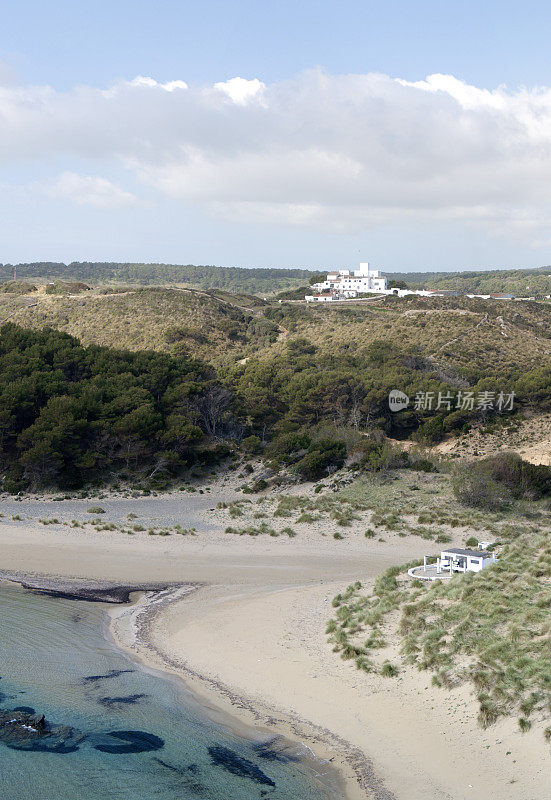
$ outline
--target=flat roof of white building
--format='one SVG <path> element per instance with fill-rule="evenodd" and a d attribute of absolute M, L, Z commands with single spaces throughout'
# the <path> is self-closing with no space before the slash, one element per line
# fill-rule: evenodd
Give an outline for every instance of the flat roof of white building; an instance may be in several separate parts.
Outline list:
<path fill-rule="evenodd" d="M 493 554 L 488 551 L 484 551 L 475 549 L 448 548 L 450 549 L 444 550 L 443 549 L 442 553 L 448 553 L 478 558 L 479 557 L 488 557 Z"/>

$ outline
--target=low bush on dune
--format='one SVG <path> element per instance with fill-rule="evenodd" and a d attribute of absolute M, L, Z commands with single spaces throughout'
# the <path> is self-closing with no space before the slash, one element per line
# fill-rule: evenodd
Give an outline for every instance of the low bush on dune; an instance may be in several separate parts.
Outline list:
<path fill-rule="evenodd" d="M 551 467 L 532 464 L 523 460 L 517 453 L 500 453 L 474 463 L 465 464 L 456 471 L 453 484 L 455 496 L 465 505 L 496 511 L 505 509 L 515 500 L 522 499 L 535 500 L 551 494 Z"/>

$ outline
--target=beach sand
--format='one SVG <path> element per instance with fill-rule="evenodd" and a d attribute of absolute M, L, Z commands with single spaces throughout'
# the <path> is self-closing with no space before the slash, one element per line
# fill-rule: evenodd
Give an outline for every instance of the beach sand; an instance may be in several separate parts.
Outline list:
<path fill-rule="evenodd" d="M 45 510 L 37 501 L 16 504 L 26 521 L 0 523 L 0 569 L 12 575 L 126 583 L 186 584 L 187 589 L 142 595 L 134 605 L 112 607 L 112 631 L 117 642 L 145 664 L 179 674 L 206 705 L 273 732 L 298 738 L 341 769 L 347 781 L 346 797 L 406 800 L 543 800 L 549 797 L 549 748 L 539 730 L 518 733 L 516 720 L 505 720 L 483 732 L 476 724 L 476 703 L 469 686 L 450 691 L 432 687 L 429 673 L 405 672 L 395 679 L 363 674 L 331 651 L 324 632 L 333 596 L 357 578 L 367 583 L 387 567 L 423 555 L 428 545 L 416 537 L 392 538 L 385 542 L 353 536 L 339 542 L 330 537 L 240 537 L 224 534 L 208 512 L 224 494 L 209 496 L 101 500 L 114 519 L 133 509 L 139 514 L 193 520 L 199 535 L 158 537 L 38 525 L 35 518 Z M 77 515 L 80 509 L 57 502 L 54 506 L 60 519 Z"/>

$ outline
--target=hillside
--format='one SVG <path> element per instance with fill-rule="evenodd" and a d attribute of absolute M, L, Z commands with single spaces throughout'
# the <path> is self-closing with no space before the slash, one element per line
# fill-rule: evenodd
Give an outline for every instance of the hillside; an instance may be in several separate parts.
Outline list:
<path fill-rule="evenodd" d="M 379 340 L 391 340 L 403 348 L 413 348 L 442 367 L 448 365 L 468 380 L 491 374 L 507 375 L 511 368 L 523 369 L 549 363 L 551 352 L 551 309 L 547 304 L 517 303 L 450 298 L 386 297 L 364 304 L 330 307 L 309 306 L 263 301 L 253 296 L 150 287 L 142 289 L 131 288 L 115 292 L 99 288 L 73 295 L 33 292 L 28 295 L 0 294 L 0 321 L 8 320 L 33 329 L 49 326 L 78 337 L 82 342 L 127 348 L 131 350 L 152 349 L 169 353 L 187 351 L 212 363 L 233 362 L 253 356 L 260 357 L 284 351 L 288 337 L 304 337 L 315 343 L 321 353 L 345 355 Z"/>
<path fill-rule="evenodd" d="M 262 309 L 268 305 L 255 296 L 229 295 L 224 292 L 202 292 L 193 290 L 158 288 L 129 288 L 119 291 L 95 289 L 77 295 L 51 294 L 42 291 L 26 296 L 0 294 L 0 321 L 10 321 L 34 329 L 49 327 L 77 336 L 84 344 L 95 344 L 124 348 L 134 351 L 147 349 L 176 354 L 188 352 L 216 363 L 227 358 L 242 357 L 243 350 L 250 344 L 261 346 L 280 335 L 278 326 L 262 316 Z"/>
<path fill-rule="evenodd" d="M 194 359 L 205 373 L 210 368 L 213 382 L 201 411 L 181 407 L 194 423 L 202 417 L 201 430 L 207 444 L 231 440 L 232 447 L 246 439 L 253 454 L 266 450 L 273 462 L 304 478 L 315 479 L 343 464 L 348 454 L 361 459 L 372 468 L 390 457 L 376 440 L 365 440 L 365 433 L 402 439 L 413 438 L 425 445 L 439 443 L 449 434 L 467 433 L 475 423 L 487 423 L 494 413 L 477 407 L 464 408 L 456 403 L 460 392 L 515 393 L 515 408 L 537 413 L 551 409 L 551 305 L 543 303 L 508 303 L 458 298 L 381 297 L 365 303 L 326 307 L 268 301 L 249 295 L 171 288 L 93 288 L 73 283 L 76 294 L 68 294 L 66 284 L 52 293 L 42 287 L 27 294 L 0 293 L 0 322 L 14 339 L 14 353 L 23 335 L 11 330 L 42 332 L 46 327 L 78 338 L 69 347 L 105 346 L 118 362 L 130 352 L 174 358 L 174 369 L 182 369 Z M 6 431 L 22 426 L 18 443 L 25 441 L 24 429 L 46 415 L 43 434 L 56 445 L 58 433 L 48 433 L 56 420 L 43 404 L 45 393 L 35 384 L 27 390 L 37 397 L 30 419 L 5 418 Z M 413 401 L 418 392 L 453 397 L 448 407 L 415 407 Z M 65 339 L 52 339 L 58 352 L 47 358 L 46 371 L 65 368 Z M 388 397 L 392 389 L 402 390 L 413 402 L 397 415 L 389 410 Z M 158 409 L 155 401 L 145 401 L 159 416 L 160 429 L 171 424 L 171 401 Z M 183 460 L 175 458 L 167 439 L 161 460 L 165 474 Z M 63 382 L 56 373 L 52 403 L 65 404 Z M 66 428 L 79 427 L 82 413 L 70 407 Z M 13 369 L 6 370 L 6 402 L 12 402 L 9 386 Z M 501 414 L 495 424 L 513 424 L 509 414 Z M 140 442 L 146 430 L 139 426 L 133 432 Z M 32 339 L 24 353 L 32 353 Z M 66 379 L 74 380 L 71 366 Z"/>
<path fill-rule="evenodd" d="M 35 262 L 16 265 L 17 279 L 52 281 L 56 279 L 75 281 L 82 281 L 95 284 L 121 284 L 149 286 L 175 285 L 195 287 L 201 289 L 222 289 L 234 292 L 243 292 L 251 294 L 267 294 L 298 286 L 308 282 L 313 273 L 304 269 L 286 269 L 222 267 L 207 265 L 181 265 L 148 263 L 74 262 L 67 264 L 56 262 Z M 9 281 L 14 276 L 14 264 L 0 264 L 0 281 Z"/>
<path fill-rule="evenodd" d="M 551 266 L 531 269 L 478 271 L 421 273 L 392 273 L 391 277 L 405 282 L 413 288 L 442 289 L 456 290 L 467 293 L 487 294 L 497 292 L 505 292 L 510 293 L 517 297 L 545 296 L 551 294 Z"/>

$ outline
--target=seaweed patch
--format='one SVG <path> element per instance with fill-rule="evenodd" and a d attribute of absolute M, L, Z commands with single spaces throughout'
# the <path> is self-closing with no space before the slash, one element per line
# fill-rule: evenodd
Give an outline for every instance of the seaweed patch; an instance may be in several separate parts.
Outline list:
<path fill-rule="evenodd" d="M 257 756 L 265 760 L 283 763 L 300 762 L 300 756 L 295 753 L 283 752 L 285 751 L 275 749 L 273 745 L 276 740 L 273 739 L 268 742 L 260 742 L 252 745 L 252 748 Z"/>
<path fill-rule="evenodd" d="M 118 677 L 121 675 L 136 672 L 132 669 L 112 669 L 107 672 L 103 674 L 85 676 L 81 679 L 83 683 L 91 683 L 114 678 Z"/>
<path fill-rule="evenodd" d="M 219 745 L 215 745 L 208 748 L 209 755 L 211 756 L 212 763 L 225 769 L 232 774 L 241 777 L 248 778 L 258 783 L 274 787 L 276 786 L 275 782 L 262 772 L 258 766 L 228 748 Z"/>
<path fill-rule="evenodd" d="M 157 750 L 164 747 L 164 740 L 150 733 L 142 731 L 131 730 L 127 731 L 113 731 L 105 735 L 113 739 L 119 740 L 125 743 L 108 743 L 95 745 L 96 750 L 110 754 L 131 754 Z"/>
<path fill-rule="evenodd" d="M 146 694 L 141 693 L 139 694 L 135 694 L 123 696 L 116 696 L 112 697 L 108 696 L 98 698 L 98 703 L 106 708 L 119 709 L 127 705 L 131 705 L 139 703 L 143 699 L 149 696 Z"/>

